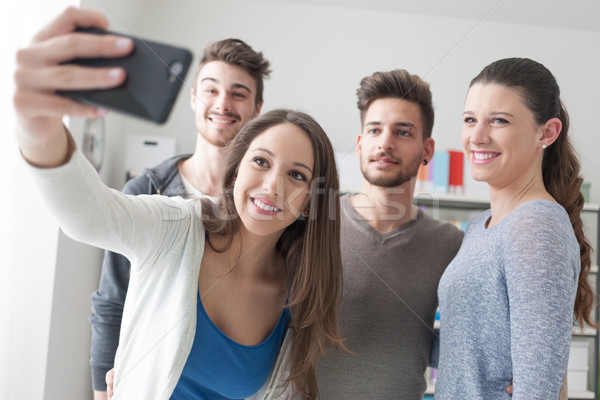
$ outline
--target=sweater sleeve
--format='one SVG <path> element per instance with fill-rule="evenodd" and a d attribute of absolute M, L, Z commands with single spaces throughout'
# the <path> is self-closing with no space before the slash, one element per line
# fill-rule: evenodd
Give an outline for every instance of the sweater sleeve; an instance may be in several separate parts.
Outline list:
<path fill-rule="evenodd" d="M 68 163 L 56 168 L 37 168 L 30 166 L 39 193 L 65 233 L 75 240 L 122 254 L 130 260 L 133 268 L 138 268 L 157 255 L 160 251 L 167 250 L 170 242 L 177 239 L 191 221 L 190 215 L 199 210 L 181 199 L 158 196 L 130 196 L 109 188 L 102 183 L 96 172 L 79 150 L 75 152 Z"/>
<path fill-rule="evenodd" d="M 574 302 L 577 286 L 580 264 L 578 247 L 568 216 L 555 205 L 552 209 L 536 210 L 514 219 L 503 240 L 505 261 L 504 267 L 510 311 L 511 349 L 514 384 L 513 400 L 526 399 L 544 399 L 557 398 L 567 368 L 572 330 Z"/>
<path fill-rule="evenodd" d="M 92 333 L 91 337 L 90 360 L 93 390 L 100 391 L 107 391 L 105 379 L 106 373 L 113 368 L 116 350 L 118 346 L 123 309 L 128 287 L 130 263 L 128 259 L 122 255 L 111 251 L 105 251 L 102 266 L 99 287 L 91 296 L 91 311 L 90 320 Z M 149 194 L 153 192 L 151 183 L 148 177 L 143 174 L 127 182 L 121 192 L 132 195 Z"/>

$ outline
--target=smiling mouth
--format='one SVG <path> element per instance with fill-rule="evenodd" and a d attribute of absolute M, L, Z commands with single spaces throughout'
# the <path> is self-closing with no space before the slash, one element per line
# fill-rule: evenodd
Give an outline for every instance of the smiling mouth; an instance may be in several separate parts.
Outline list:
<path fill-rule="evenodd" d="M 257 199 L 253 198 L 251 199 L 254 205 L 263 210 L 269 212 L 281 212 L 282 210 L 277 207 L 269 205 Z"/>
<path fill-rule="evenodd" d="M 473 152 L 473 157 L 475 160 L 482 161 L 491 159 L 496 157 L 501 153 L 494 153 L 488 152 L 484 153 L 478 152 Z"/>
<path fill-rule="evenodd" d="M 218 124 L 229 125 L 236 123 L 236 120 L 228 119 L 222 119 L 218 117 L 214 116 L 209 116 L 209 120 L 213 122 Z"/>
<path fill-rule="evenodd" d="M 392 156 L 390 153 L 386 152 L 379 152 L 374 156 L 370 157 L 369 162 L 375 164 L 392 164 L 396 165 L 399 164 L 399 160 Z"/>

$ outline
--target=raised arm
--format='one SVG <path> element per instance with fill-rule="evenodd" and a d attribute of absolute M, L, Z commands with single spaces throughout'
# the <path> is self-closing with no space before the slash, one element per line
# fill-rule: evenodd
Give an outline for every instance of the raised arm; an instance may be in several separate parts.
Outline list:
<path fill-rule="evenodd" d="M 88 27 L 93 25 L 106 28 L 106 21 L 102 15 L 93 11 L 69 8 L 38 33 L 30 46 L 18 52 L 18 67 L 15 74 L 16 86 L 14 101 L 21 128 L 17 134 L 23 156 L 31 165 L 35 183 L 41 196 L 65 233 L 76 240 L 125 254 L 134 262 L 130 256 L 142 256 L 148 253 L 150 247 L 169 240 L 169 229 L 179 229 L 177 222 L 182 219 L 181 202 L 158 199 L 146 199 L 131 197 L 110 189 L 103 184 L 95 171 L 80 152 L 74 152 L 75 146 L 71 136 L 62 124 L 62 116 L 100 116 L 104 111 L 80 104 L 55 94 L 55 89 L 107 88 L 121 83 L 125 76 L 121 69 L 84 68 L 60 63 L 79 57 L 116 57 L 125 55 L 132 50 L 131 40 L 105 35 L 99 36 L 72 32 L 78 26 Z M 148 225 L 165 229 L 147 229 Z M 187 206 L 187 216 L 194 211 Z"/>
<path fill-rule="evenodd" d="M 56 90 L 90 89 L 108 88 L 120 85 L 125 80 L 125 70 L 118 68 L 88 68 L 71 65 L 61 65 L 61 63 L 76 58 L 121 57 L 132 51 L 133 45 L 132 40 L 111 35 L 92 35 L 73 32 L 78 27 L 93 27 L 106 28 L 108 23 L 105 17 L 98 12 L 70 7 L 37 33 L 29 46 L 17 52 L 17 68 L 15 74 L 16 88 L 13 101 L 20 125 L 17 135 L 18 142 L 23 156 L 29 163 L 39 167 L 55 167 L 66 163 L 75 148 L 62 122 L 63 115 L 98 118 L 107 112 L 54 94 Z"/>

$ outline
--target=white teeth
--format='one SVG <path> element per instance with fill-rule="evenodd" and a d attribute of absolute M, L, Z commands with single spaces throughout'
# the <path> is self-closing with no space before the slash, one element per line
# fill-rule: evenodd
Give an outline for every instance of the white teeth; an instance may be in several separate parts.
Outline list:
<path fill-rule="evenodd" d="M 213 118 L 212 117 L 213 122 L 221 124 L 233 124 L 234 122 L 235 121 L 228 120 L 224 120 Z"/>
<path fill-rule="evenodd" d="M 274 212 L 279 210 L 278 209 L 277 207 L 270 206 L 260 201 L 261 200 L 254 199 L 254 204 L 258 207 L 266 211 Z"/>
<path fill-rule="evenodd" d="M 486 160 L 495 157 L 495 153 L 479 153 L 475 152 L 477 153 L 473 153 L 474 158 L 478 160 Z"/>

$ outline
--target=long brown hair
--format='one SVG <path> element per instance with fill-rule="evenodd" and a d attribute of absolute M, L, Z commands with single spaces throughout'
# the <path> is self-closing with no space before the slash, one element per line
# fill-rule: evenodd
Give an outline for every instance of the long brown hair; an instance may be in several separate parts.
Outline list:
<path fill-rule="evenodd" d="M 239 221 L 233 199 L 233 187 L 239 164 L 254 138 L 273 126 L 290 123 L 305 131 L 312 143 L 314 154 L 314 172 L 310 187 L 309 218 L 299 218 L 284 230 L 277 244 L 286 261 L 289 292 L 288 305 L 291 315 L 292 342 L 290 372 L 288 383 L 292 382 L 296 391 L 305 399 L 314 399 L 318 397 L 315 368 L 318 358 L 324 354 L 327 348 L 343 348 L 337 324 L 337 313 L 340 304 L 342 285 L 342 269 L 340 245 L 339 183 L 333 148 L 323 129 L 307 114 L 289 110 L 273 110 L 253 120 L 243 127 L 230 145 L 227 159 L 223 194 L 217 209 L 207 200 L 202 202 L 203 215 L 208 216 L 205 221 L 209 246 L 216 251 L 224 251 L 230 246 L 233 235 L 237 232 Z M 229 239 L 225 247 L 215 248 L 209 239 L 211 234 Z"/>
<path fill-rule="evenodd" d="M 543 181 L 546 189 L 555 200 L 564 207 L 568 214 L 576 237 L 580 245 L 581 267 L 574 309 L 576 319 L 582 327 L 584 322 L 591 326 L 598 326 L 591 320 L 591 312 L 595 304 L 594 292 L 588 281 L 588 276 L 591 266 L 591 246 L 584 234 L 581 213 L 584 203 L 584 198 L 580 190 L 583 179 L 579 176 L 580 166 L 577 155 L 568 136 L 569 116 L 560 98 L 560 90 L 554 75 L 543 65 L 528 58 L 508 58 L 494 62 L 486 67 L 471 82 L 470 87 L 477 83 L 496 83 L 516 90 L 521 96 L 528 109 L 532 112 L 537 123 L 542 125 L 552 118 L 559 118 L 562 123 L 562 129 L 556 141 L 545 149 L 542 162 Z"/>

